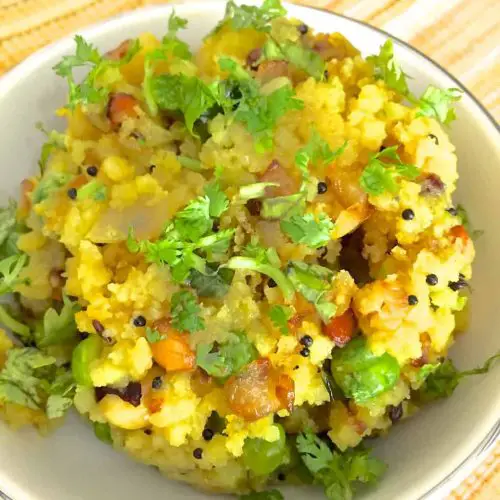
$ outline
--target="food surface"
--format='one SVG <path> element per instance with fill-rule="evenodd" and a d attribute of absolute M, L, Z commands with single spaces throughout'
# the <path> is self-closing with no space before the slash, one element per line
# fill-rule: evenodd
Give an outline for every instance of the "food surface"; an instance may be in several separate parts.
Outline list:
<path fill-rule="evenodd" d="M 413 415 L 423 404 L 451 394 L 462 377 L 487 371 L 490 363 L 477 370 L 458 372 L 446 355 L 457 331 L 465 330 L 475 235 L 464 209 L 451 201 L 458 177 L 457 160 L 446 131 L 461 91 L 429 86 L 422 96 L 414 96 L 387 40 L 378 54 L 364 58 L 342 33 L 317 33 L 297 19 L 288 19 L 278 0 L 266 0 L 260 8 L 228 3 L 225 17 L 207 36 L 196 54 L 180 38 L 188 22 L 172 14 L 161 39 L 147 32 L 104 53 L 77 35 L 75 54 L 66 56 L 53 70 L 69 82 L 68 104 L 55 112 L 68 123 L 64 133 L 49 130 L 39 160 L 39 174 L 22 181 L 20 199 L 0 211 L 0 292 L 10 298 L 0 305 L 0 321 L 10 333 L 0 332 L 0 415 L 14 427 L 31 424 L 48 433 L 73 405 L 101 440 L 172 477 L 202 489 L 264 499 L 282 499 L 276 484 L 317 484 L 329 499 L 351 499 L 357 483 L 375 483 L 386 468 L 364 445 L 365 438 L 383 435 L 397 422 Z M 82 81 L 73 77 L 75 68 L 89 70 Z"/>

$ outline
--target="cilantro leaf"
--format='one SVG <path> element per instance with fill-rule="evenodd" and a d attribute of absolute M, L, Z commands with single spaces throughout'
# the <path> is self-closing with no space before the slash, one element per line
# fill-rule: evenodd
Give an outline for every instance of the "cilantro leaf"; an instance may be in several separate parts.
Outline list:
<path fill-rule="evenodd" d="M 205 194 L 208 198 L 209 202 L 209 213 L 210 217 L 215 218 L 219 217 L 228 209 L 229 205 L 229 201 L 225 193 L 221 190 L 219 182 L 213 182 L 205 186 Z"/>
<path fill-rule="evenodd" d="M 386 470 L 385 464 L 370 455 L 368 450 L 358 449 L 350 449 L 344 453 L 332 452 L 325 443 L 311 432 L 306 432 L 299 435 L 296 440 L 296 446 L 302 460 L 314 477 L 314 482 L 324 487 L 326 497 L 331 500 L 336 500 L 340 499 L 351 500 L 355 491 L 353 483 L 359 482 L 366 483 L 375 483 Z"/>
<path fill-rule="evenodd" d="M 52 382 L 50 382 L 43 380 L 41 385 L 49 395 L 46 402 L 46 413 L 48 418 L 50 419 L 63 417 L 67 411 L 72 406 L 76 387 L 71 371 L 63 368 L 58 368 L 55 373 L 55 376 Z"/>
<path fill-rule="evenodd" d="M 165 339 L 165 335 L 162 334 L 156 330 L 153 329 L 149 327 L 146 327 L 146 335 L 145 333 L 146 338 L 149 343 L 155 343 Z"/>
<path fill-rule="evenodd" d="M 15 255 L 6 258 L 0 261 L 0 295 L 3 295 L 12 292 L 15 286 L 21 284 L 26 284 L 26 281 L 19 278 L 21 272 L 27 263 L 29 257 L 23 253 L 21 254 Z"/>
<path fill-rule="evenodd" d="M 303 295 L 305 299 L 314 305 L 323 322 L 327 323 L 334 315 L 336 311 L 336 305 L 328 300 L 327 293 L 331 287 L 331 281 L 334 275 L 332 271 L 322 266 L 295 261 L 290 261 L 287 268 L 287 275 L 296 290 Z"/>
<path fill-rule="evenodd" d="M 341 454 L 337 452 L 333 453 L 333 458 L 328 469 L 320 470 L 314 481 L 324 486 L 326 497 L 331 500 L 335 500 L 340 498 L 348 500 L 352 499 L 355 494 L 355 482 L 368 483 L 375 483 L 383 474 L 387 468 L 385 464 L 379 460 L 370 456 L 368 450 L 349 450 Z"/>
<path fill-rule="evenodd" d="M 59 150 L 66 151 L 65 141 L 66 135 L 57 131 L 53 130 L 49 132 L 43 126 L 41 122 L 36 123 L 36 127 L 46 135 L 47 140 L 42 146 L 40 158 L 38 162 L 41 174 L 45 171 L 46 165 L 50 156 L 54 151 Z"/>
<path fill-rule="evenodd" d="M 25 348 L 13 348 L 8 351 L 7 355 L 7 359 L 3 368 L 0 372 L 0 401 L 18 404 L 33 409 L 43 409 L 43 396 L 41 375 L 44 368 L 54 365 L 56 361 L 54 357 L 46 355 L 37 349 L 30 347 Z"/>
<path fill-rule="evenodd" d="M 229 0 L 226 6 L 225 16 L 215 29 L 214 33 L 218 32 L 226 23 L 230 24 L 231 28 L 237 31 L 248 28 L 252 28 L 258 31 L 267 32 L 271 30 L 270 24 L 273 19 L 285 16 L 287 12 L 281 4 L 280 0 L 265 0 L 260 7 L 245 5 L 237 5 L 233 0 Z"/>
<path fill-rule="evenodd" d="M 242 500 L 285 500 L 282 494 L 279 490 L 274 489 L 258 492 L 254 492 L 243 495 L 240 495 L 239 499 Z"/>
<path fill-rule="evenodd" d="M 204 197 L 200 197 L 190 202 L 184 209 L 177 213 L 174 222 L 174 226 L 182 238 L 189 241 L 197 241 L 211 229 L 212 223 L 210 216 L 210 201 L 207 195 Z"/>
<path fill-rule="evenodd" d="M 181 331 L 187 331 L 191 333 L 204 329 L 205 325 L 203 320 L 199 315 L 201 309 L 195 296 L 188 291 L 184 290 L 173 294 L 171 302 L 171 312 L 172 326 Z"/>
<path fill-rule="evenodd" d="M 469 216 L 466 209 L 462 204 L 458 204 L 456 208 L 457 212 L 457 216 L 458 216 L 462 224 L 465 228 L 473 240 L 477 240 L 485 231 L 478 229 L 474 229 Z"/>
<path fill-rule="evenodd" d="M 71 407 L 73 403 L 73 399 L 69 397 L 58 395 L 50 395 L 47 401 L 46 405 L 46 409 L 47 417 L 50 419 L 63 417 L 67 411 Z"/>
<path fill-rule="evenodd" d="M 500 353 L 497 353 L 486 360 L 483 366 L 470 370 L 459 372 L 449 358 L 440 364 L 429 374 L 424 383 L 420 388 L 417 394 L 418 400 L 425 403 L 438 399 L 451 396 L 461 380 L 466 377 L 474 375 L 484 374 L 488 372 L 495 361 L 500 358 Z"/>
<path fill-rule="evenodd" d="M 16 214 L 17 206 L 16 201 L 10 200 L 8 206 L 0 209 L 0 247 L 6 241 L 11 233 L 14 229 L 16 225 Z"/>
<path fill-rule="evenodd" d="M 304 193 L 300 192 L 292 195 L 269 198 L 264 199 L 262 203 L 261 213 L 260 214 L 261 218 L 268 220 L 277 220 L 284 219 L 303 212 L 305 208 L 305 198 Z"/>
<path fill-rule="evenodd" d="M 238 332 L 229 334 L 228 340 L 216 346 L 214 343 L 208 344 L 198 344 L 196 354 L 196 364 L 210 375 L 219 379 L 226 379 L 230 376 L 239 372 L 245 366 L 258 357 L 258 353 L 252 342 L 248 338 L 244 332 Z"/>
<path fill-rule="evenodd" d="M 347 146 L 347 141 L 340 147 L 335 150 L 332 150 L 329 145 L 320 135 L 315 128 L 314 130 L 313 128 L 308 144 L 298 150 L 295 156 L 295 164 L 300 169 L 302 176 L 301 192 L 305 193 L 307 190 L 307 185 L 310 179 L 309 167 L 316 164 L 321 161 L 326 165 L 332 162 L 344 152 Z"/>
<path fill-rule="evenodd" d="M 206 112 L 216 104 L 216 99 L 210 87 L 197 77 L 191 77 L 181 74 L 174 75 L 169 74 L 152 77 L 150 86 L 152 98 L 159 108 L 163 110 L 178 110 L 183 113 L 187 129 L 194 136 L 193 126 L 195 122 Z"/>
<path fill-rule="evenodd" d="M 72 303 L 65 295 L 63 298 L 63 306 L 59 314 L 54 308 L 49 308 L 45 313 L 43 319 L 36 328 L 35 335 L 36 342 L 39 347 L 45 347 L 55 345 L 64 344 L 76 339 L 77 328 L 75 320 L 75 314 L 79 309 L 78 303 Z"/>
<path fill-rule="evenodd" d="M 282 334 L 287 335 L 289 332 L 288 324 L 288 320 L 292 317 L 293 313 L 293 309 L 291 307 L 279 305 L 273 305 L 269 311 L 269 316 L 274 325 L 280 330 Z"/>
<path fill-rule="evenodd" d="M 206 275 L 195 270 L 191 270 L 189 278 L 189 283 L 191 287 L 195 289 L 199 297 L 208 297 L 220 299 L 224 297 L 229 290 L 234 274 L 232 270 L 224 268 L 221 268 L 213 274 L 208 274 Z M 208 270 L 212 269 L 209 264 L 207 266 Z"/>
<path fill-rule="evenodd" d="M 360 178 L 360 184 L 363 190 L 371 195 L 377 196 L 386 192 L 395 193 L 398 189 L 398 185 L 397 180 L 402 177 L 412 180 L 416 178 L 420 173 L 419 169 L 412 165 L 402 163 L 397 151 L 398 145 L 386 148 L 381 151 L 370 156 L 369 160 Z M 394 161 L 396 163 L 387 163 L 382 160 L 384 157 Z"/>
<path fill-rule="evenodd" d="M 295 215 L 286 220 L 281 221 L 280 226 L 283 232 L 288 235 L 293 242 L 299 244 L 304 244 L 312 248 L 319 248 L 326 245 L 331 239 L 330 234 L 334 225 L 328 214 L 320 213 L 316 219 L 313 214 Z"/>
<path fill-rule="evenodd" d="M 248 131 L 253 135 L 256 142 L 257 151 L 261 152 L 272 149 L 273 144 L 273 130 L 278 120 L 289 111 L 303 109 L 303 102 L 295 97 L 295 93 L 291 85 L 287 84 L 283 85 L 267 95 L 261 94 L 259 84 L 234 60 L 223 56 L 218 62 L 221 69 L 230 73 L 231 77 L 239 83 L 240 98 L 235 99 L 230 109 L 235 109 L 234 114 L 235 119 L 245 124 Z"/>
<path fill-rule="evenodd" d="M 418 110 L 416 115 L 417 117 L 424 116 L 434 118 L 443 124 L 447 125 L 457 118 L 455 112 L 452 106 L 454 102 L 460 101 L 462 92 L 459 88 L 451 88 L 442 90 L 430 84 L 418 102 Z"/>
<path fill-rule="evenodd" d="M 166 36 L 170 38 L 176 35 L 179 30 L 186 28 L 188 24 L 188 20 L 180 17 L 175 14 L 175 10 L 173 10 L 169 18 L 168 25 L 168 32 Z"/>
<path fill-rule="evenodd" d="M 72 110 L 78 105 L 86 106 L 90 104 L 99 104 L 105 101 L 109 95 L 109 91 L 106 87 L 102 87 L 99 82 L 99 78 L 109 70 L 116 70 L 120 66 L 129 62 L 137 53 L 140 47 L 137 39 L 131 44 L 125 56 L 119 60 L 113 60 L 102 57 L 99 53 L 98 49 L 90 43 L 83 39 L 80 35 L 75 35 L 76 51 L 75 55 L 62 57 L 62 61 L 53 67 L 57 75 L 67 79 L 69 88 L 69 101 L 67 107 Z M 87 75 L 80 84 L 75 84 L 73 76 L 73 70 L 79 67 L 86 67 L 90 69 Z M 120 78 L 119 73 L 113 76 L 115 80 Z"/>
<path fill-rule="evenodd" d="M 92 199 L 95 201 L 103 201 L 107 199 L 108 193 L 107 187 L 101 182 L 96 180 L 92 180 L 78 189 L 77 198 L 79 200 Z"/>
<path fill-rule="evenodd" d="M 289 62 L 299 69 L 302 70 L 319 81 L 323 80 L 326 66 L 322 57 L 316 52 L 295 42 L 289 40 L 279 43 L 270 38 L 262 48 L 263 58 L 267 60 L 285 60 Z"/>
<path fill-rule="evenodd" d="M 405 96 L 410 94 L 406 79 L 407 75 L 403 71 L 397 62 L 394 56 L 393 43 L 391 39 L 389 39 L 380 47 L 380 51 L 378 55 L 370 56 L 365 59 L 373 63 L 376 77 L 384 80 L 387 86 Z"/>
<path fill-rule="evenodd" d="M 33 204 L 37 204 L 43 201 L 49 197 L 52 193 L 60 189 L 68 183 L 72 177 L 72 175 L 67 173 L 61 172 L 50 172 L 45 175 L 41 179 L 33 191 L 32 196 L 32 200 Z"/>
<path fill-rule="evenodd" d="M 296 445 L 302 459 L 310 471 L 315 474 L 321 470 L 328 467 L 329 463 L 333 459 L 333 455 L 327 444 L 310 431 L 306 431 L 306 432 L 299 434 L 296 439 Z"/>
<path fill-rule="evenodd" d="M 153 94 L 152 85 L 152 81 L 157 61 L 168 60 L 173 57 L 183 60 L 188 60 L 192 58 L 192 54 L 188 45 L 177 38 L 177 32 L 182 29 L 186 28 L 188 21 L 175 15 L 173 10 L 168 23 L 168 32 L 163 38 L 160 46 L 146 54 L 144 62 L 144 78 L 142 86 L 145 100 L 151 115 L 156 116 L 158 112 L 158 108 Z"/>

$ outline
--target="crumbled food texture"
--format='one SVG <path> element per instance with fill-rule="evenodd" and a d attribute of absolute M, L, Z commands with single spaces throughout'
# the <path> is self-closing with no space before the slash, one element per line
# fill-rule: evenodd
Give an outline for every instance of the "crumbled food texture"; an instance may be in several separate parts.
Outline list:
<path fill-rule="evenodd" d="M 21 297 L 19 307 L 0 309 L 0 318 L 28 345 L 36 346 L 68 376 L 71 357 L 82 339 L 94 350 L 72 360 L 75 383 L 62 395 L 81 413 L 110 432 L 114 447 L 172 477 L 220 494 L 262 490 L 270 477 L 288 481 L 296 452 L 284 450 L 283 430 L 294 435 L 310 430 L 330 439 L 341 453 L 358 446 L 367 437 L 386 433 L 393 423 L 415 412 L 414 392 L 425 389 L 425 377 L 443 361 L 458 329 L 465 328 L 474 249 L 468 216 L 452 200 L 458 178 L 456 151 L 439 119 L 446 122 L 454 113 L 444 101 L 440 103 L 441 116 L 404 90 L 404 81 L 391 82 L 394 61 L 381 68 L 382 55 L 366 60 L 341 33 L 319 34 L 298 20 L 286 20 L 277 6 L 243 9 L 229 2 L 228 13 L 232 15 L 207 37 L 195 55 L 176 35 L 184 22 L 174 15 L 163 39 L 147 33 L 126 42 L 102 57 L 80 38 L 78 53 L 58 66 L 72 88 L 69 105 L 57 113 L 69 121 L 65 134 L 49 133 L 40 159 L 43 175 L 24 180 L 19 207 L 0 209 L 0 258 L 0 289 Z M 31 423 L 45 432 L 53 425 L 44 409 L 46 393 L 38 410 L 10 402 L 6 356 L 18 349 L 0 329 L 0 416 L 15 428 Z M 260 467 L 269 466 L 267 474 L 259 474 L 246 462 L 245 443 L 262 450 Z M 92 70 L 82 86 L 70 75 L 75 59 Z M 50 334 L 61 341 L 47 347 L 38 344 Z M 123 397 L 127 388 L 134 388 L 132 398 Z M 41 378 L 56 366 L 36 372 Z"/>

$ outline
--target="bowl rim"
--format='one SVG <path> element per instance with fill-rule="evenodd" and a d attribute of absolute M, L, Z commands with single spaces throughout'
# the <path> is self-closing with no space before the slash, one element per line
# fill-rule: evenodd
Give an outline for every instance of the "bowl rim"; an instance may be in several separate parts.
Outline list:
<path fill-rule="evenodd" d="M 30 75 L 35 68 L 42 64 L 44 59 L 49 57 L 54 49 L 72 43 L 74 35 L 79 34 L 90 37 L 105 32 L 112 25 L 119 24 L 128 18 L 149 13 L 170 11 L 176 8 L 188 8 L 195 11 L 199 9 L 206 10 L 226 3 L 226 0 L 197 0 L 181 3 L 174 0 L 172 3 L 148 6 L 133 10 L 122 12 L 72 32 L 57 40 L 37 50 L 18 64 L 0 76 L 0 99 L 4 97 L 19 79 Z M 364 21 L 320 7 L 307 6 L 283 1 L 284 8 L 291 7 L 335 17 L 352 22 L 392 40 L 394 44 L 425 60 L 450 79 L 470 100 L 479 112 L 479 114 L 500 138 L 500 124 L 472 92 L 452 74 L 439 63 L 407 42 L 387 32 Z M 500 417 L 493 426 L 467 457 L 428 491 L 419 497 L 418 500 L 430 499 L 449 483 L 453 480 L 456 488 L 459 481 L 463 480 L 472 467 L 484 460 L 500 438 Z M 0 498 L 7 500 L 13 500 L 4 493 L 0 490 Z M 258 0 L 247 0 L 239 3 L 259 4 Z"/>

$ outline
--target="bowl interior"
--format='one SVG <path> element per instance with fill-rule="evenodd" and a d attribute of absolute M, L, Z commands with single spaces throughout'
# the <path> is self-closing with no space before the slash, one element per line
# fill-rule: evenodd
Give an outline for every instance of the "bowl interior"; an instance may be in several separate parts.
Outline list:
<path fill-rule="evenodd" d="M 142 498 L 146 492 L 147 498 L 207 498 L 204 494 L 183 485 L 168 481 L 151 468 L 137 464 L 94 439 L 91 429 L 76 416 L 72 416 L 51 438 L 40 438 L 32 429 L 13 433 L 0 422 L 0 489 L 15 499 L 41 500 Z M 500 413 L 498 378 L 500 368 L 496 366 L 488 375 L 467 380 L 457 390 L 451 399 L 434 405 L 403 424 L 394 427 L 387 438 L 374 443 L 378 455 L 389 463 L 388 473 L 376 489 L 364 493 L 363 498 L 396 498 L 415 499 L 427 494 L 481 446 L 485 438 L 494 428 Z M 493 325 L 500 303 L 496 289 L 500 276 L 496 250 L 500 243 L 500 223 L 495 214 L 500 183 L 500 140 L 495 125 L 470 96 L 465 95 L 458 106 L 458 118 L 450 132 L 458 153 L 460 177 L 458 199 L 464 202 L 476 227 L 486 231 L 477 242 L 477 257 L 474 269 L 471 327 L 467 334 L 459 337 L 452 351 L 454 360 L 462 368 L 476 366 L 500 348 L 500 341 Z M 9 196 L 17 197 L 19 181 L 35 171 L 43 136 L 34 126 L 38 120 L 50 127 L 63 129 L 63 121 L 54 116 L 54 110 L 65 103 L 66 84 L 52 72 L 51 68 L 62 56 L 73 52 L 73 42 L 68 38 L 33 56 L 0 81 L 0 115 L 4 124 L 3 139 L 0 143 L 0 198 L 3 204 Z M 112 48 L 125 38 L 131 38 L 145 31 L 163 35 L 171 7 L 165 6 L 135 12 L 82 31 L 83 36 L 105 50 Z M 376 52 L 387 36 L 353 20 L 297 6 L 289 6 L 289 15 L 302 19 L 318 31 L 344 33 L 365 55 Z M 456 87 L 457 83 L 438 67 L 418 53 L 402 44 L 396 43 L 396 54 L 405 71 L 414 77 L 411 83 L 413 90 L 420 91 L 431 83 L 439 87 Z M 223 15 L 224 2 L 201 2 L 176 6 L 177 14 L 189 19 L 189 27 L 182 37 L 195 47 Z M 454 483 L 452 479 L 429 495 L 440 499 Z M 305 491 L 295 488 L 286 493 L 286 499 L 302 498 Z M 463 468 L 454 478 L 456 482 L 467 469 Z M 306 494 L 321 496 L 319 491 Z"/>

